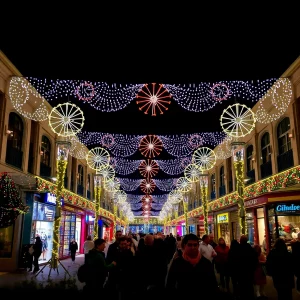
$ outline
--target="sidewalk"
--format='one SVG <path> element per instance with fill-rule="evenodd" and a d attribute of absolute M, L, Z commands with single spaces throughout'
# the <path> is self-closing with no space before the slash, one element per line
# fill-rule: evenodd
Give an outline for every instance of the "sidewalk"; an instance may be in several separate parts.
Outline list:
<path fill-rule="evenodd" d="M 80 283 L 77 278 L 77 271 L 79 266 L 84 263 L 84 254 L 78 254 L 75 259 L 75 263 L 72 263 L 71 258 L 68 258 L 60 261 L 61 263 L 58 268 L 58 274 L 56 270 L 50 270 L 50 267 L 44 263 L 40 263 L 40 271 L 44 267 L 43 271 L 36 276 L 31 272 L 29 272 L 24 269 L 20 269 L 15 272 L 11 273 L 7 272 L 0 272 L 0 287 L 12 287 L 16 284 L 26 280 L 31 281 L 29 280 L 34 280 L 38 283 L 42 283 L 43 284 L 47 283 L 48 279 L 53 281 L 57 281 L 65 278 L 70 278 L 64 269 L 65 268 L 67 270 L 71 277 L 76 279 L 76 284 L 78 289 L 82 289 L 85 283 Z"/>

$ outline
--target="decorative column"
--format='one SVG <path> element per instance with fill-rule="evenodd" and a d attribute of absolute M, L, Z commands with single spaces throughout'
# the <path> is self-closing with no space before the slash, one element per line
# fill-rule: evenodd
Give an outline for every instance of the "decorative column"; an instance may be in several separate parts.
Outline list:
<path fill-rule="evenodd" d="M 187 212 L 188 214 L 188 197 L 186 196 L 183 197 L 183 202 L 184 214 L 185 220 L 186 234 L 189 234 L 188 219 Z"/>
<path fill-rule="evenodd" d="M 207 234 L 208 234 L 208 214 L 207 207 L 208 189 L 208 174 L 201 174 L 200 177 L 200 191 L 202 202 L 204 221 L 204 233 Z"/>
<path fill-rule="evenodd" d="M 239 222 L 241 233 L 242 234 L 246 234 L 245 217 L 244 196 L 244 147 L 245 143 L 243 142 L 233 142 L 231 144 L 233 161 L 236 178 L 236 190 L 238 194 L 238 213 L 240 222 Z"/>
<path fill-rule="evenodd" d="M 56 270 L 58 266 L 59 252 L 59 247 L 60 241 L 59 232 L 61 216 L 61 201 L 62 193 L 64 186 L 64 179 L 67 166 L 68 162 L 68 156 L 71 145 L 71 143 L 67 141 L 56 141 L 57 151 L 57 181 L 56 200 L 56 204 L 55 217 L 53 231 L 53 246 L 52 250 L 51 267 Z"/>
<path fill-rule="evenodd" d="M 96 173 L 94 176 L 94 190 L 95 206 L 95 210 L 94 229 L 94 240 L 98 239 L 99 237 L 99 229 L 98 222 L 100 214 L 100 206 L 101 188 L 101 177 L 100 172 L 97 168 Z"/>

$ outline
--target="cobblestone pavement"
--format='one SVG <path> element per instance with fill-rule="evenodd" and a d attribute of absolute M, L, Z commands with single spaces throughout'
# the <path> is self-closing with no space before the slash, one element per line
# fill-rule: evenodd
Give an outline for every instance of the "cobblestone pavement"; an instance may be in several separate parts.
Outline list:
<path fill-rule="evenodd" d="M 36 276 L 32 273 L 21 269 L 13 273 L 4 272 L 0 272 L 0 287 L 13 286 L 18 283 L 25 280 L 29 280 L 33 279 L 38 283 L 46 284 L 49 278 L 53 281 L 61 279 L 68 278 L 67 272 L 70 274 L 71 278 L 75 278 L 77 286 L 80 290 L 85 285 L 77 280 L 77 272 L 78 268 L 84 261 L 84 254 L 76 255 L 75 263 L 72 262 L 70 258 L 61 260 L 61 264 L 58 268 L 58 274 L 56 270 L 50 270 L 49 265 L 41 264 L 40 266 L 40 270 L 44 267 L 43 271 Z M 269 277 L 267 277 L 267 284 L 265 290 L 268 300 L 277 300 L 277 296 L 275 288 L 273 286 L 272 279 Z M 293 300 L 300 300 L 300 294 L 297 293 L 295 288 L 293 291 Z M 217 274 L 218 281 L 219 279 Z M 65 272 L 64 267 L 66 270 Z"/>

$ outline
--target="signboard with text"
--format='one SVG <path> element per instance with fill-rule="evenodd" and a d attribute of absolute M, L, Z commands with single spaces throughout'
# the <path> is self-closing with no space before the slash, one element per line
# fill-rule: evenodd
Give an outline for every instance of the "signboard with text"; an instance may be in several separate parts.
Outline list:
<path fill-rule="evenodd" d="M 245 208 L 254 207 L 260 205 L 266 204 L 267 202 L 267 197 L 260 197 L 258 198 L 257 198 L 249 200 L 244 201 L 244 204 Z"/>
<path fill-rule="evenodd" d="M 217 215 L 217 223 L 228 223 L 229 221 L 229 215 L 228 213 L 225 213 Z"/>

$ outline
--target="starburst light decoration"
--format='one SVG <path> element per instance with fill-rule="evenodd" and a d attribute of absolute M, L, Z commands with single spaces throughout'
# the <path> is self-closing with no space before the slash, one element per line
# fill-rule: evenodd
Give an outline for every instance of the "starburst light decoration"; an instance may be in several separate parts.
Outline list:
<path fill-rule="evenodd" d="M 82 111 L 79 107 L 74 104 L 68 102 L 66 103 L 60 104 L 52 109 L 49 115 L 49 124 L 53 132 L 60 136 L 64 137 L 71 136 L 75 136 L 79 132 L 80 132 L 84 124 L 84 116 Z"/>
<path fill-rule="evenodd" d="M 142 176 L 147 178 L 149 179 L 157 174 L 159 170 L 159 167 L 156 161 L 154 160 L 149 159 L 142 161 L 139 167 L 139 171 Z"/>
<path fill-rule="evenodd" d="M 197 149 L 193 154 L 192 162 L 198 166 L 201 172 L 209 170 L 213 168 L 216 163 L 216 157 L 215 152 L 211 149 L 207 147 L 201 147 Z"/>
<path fill-rule="evenodd" d="M 109 181 L 105 181 L 104 183 L 104 187 L 106 191 L 111 192 L 115 192 L 119 190 L 120 188 L 120 183 L 117 178 L 113 178 L 113 179 Z"/>
<path fill-rule="evenodd" d="M 103 136 L 101 140 L 101 144 L 106 147 L 108 147 L 106 148 L 112 147 L 115 142 L 114 138 L 112 134 L 107 134 L 103 135 Z"/>
<path fill-rule="evenodd" d="M 65 138 L 65 139 L 71 143 L 71 148 L 70 146 L 69 154 L 73 157 L 77 158 L 78 159 L 85 159 L 88 153 L 88 150 L 86 146 L 80 142 L 77 136 L 69 136 Z"/>
<path fill-rule="evenodd" d="M 194 164 L 191 164 L 187 166 L 184 171 L 184 175 L 186 179 L 192 182 L 196 182 L 199 181 L 201 174 L 201 172 L 198 165 Z"/>
<path fill-rule="evenodd" d="M 154 183 L 153 179 L 145 179 L 141 181 L 140 187 L 141 191 L 145 193 L 146 194 L 150 194 L 154 191 L 155 187 L 155 183 Z"/>
<path fill-rule="evenodd" d="M 155 135 L 147 135 L 142 138 L 140 142 L 139 149 L 143 156 L 147 157 L 148 158 L 153 158 L 159 155 L 161 152 L 163 148 L 163 145 L 161 140 L 160 139 L 160 138 Z"/>
<path fill-rule="evenodd" d="M 118 204 L 124 203 L 126 201 L 127 197 L 127 195 L 125 191 L 121 190 L 117 190 L 114 194 L 114 198 Z"/>
<path fill-rule="evenodd" d="M 237 103 L 238 104 L 229 105 L 223 112 L 220 119 L 221 125 L 224 132 L 228 135 L 235 138 L 238 137 L 243 137 L 250 133 L 254 129 L 255 125 L 255 116 L 252 110 L 245 105 Z"/>
<path fill-rule="evenodd" d="M 109 152 L 103 148 L 99 147 L 97 147 L 90 150 L 89 150 L 86 160 L 87 158 L 87 162 L 90 168 L 96 170 L 101 170 L 101 169 L 109 164 L 110 158 Z"/>
<path fill-rule="evenodd" d="M 104 182 L 112 181 L 115 177 L 115 171 L 113 167 L 111 165 L 107 164 L 106 165 L 102 166 L 99 171 L 99 176 L 100 174 L 103 178 Z"/>
<path fill-rule="evenodd" d="M 182 192 L 177 189 L 175 189 L 169 193 L 168 200 L 171 204 L 178 203 L 183 199 L 183 197 Z"/>
<path fill-rule="evenodd" d="M 158 112 L 163 115 L 163 110 L 168 110 L 167 104 L 168 106 L 171 102 L 170 100 L 171 96 L 171 95 L 163 85 L 164 84 L 151 83 L 153 84 L 145 84 L 138 93 L 136 97 L 138 99 L 135 104 L 142 104 L 139 108 L 139 110 L 144 111 L 145 114 L 148 114 L 151 107 L 151 114 L 152 116 L 156 116 L 157 112 Z"/>
<path fill-rule="evenodd" d="M 148 203 L 152 202 L 152 196 L 150 195 L 146 195 L 144 196 L 143 196 L 141 200 L 142 200 L 142 202 Z"/>
<path fill-rule="evenodd" d="M 180 192 L 185 193 L 191 190 L 192 186 L 192 182 L 188 180 L 188 179 L 184 177 L 181 177 L 177 180 L 176 187 Z"/>
<path fill-rule="evenodd" d="M 95 95 L 95 90 L 93 84 L 89 82 L 85 81 L 86 82 L 81 83 L 77 86 L 75 94 L 76 94 L 79 100 L 86 101 L 90 101 Z"/>

